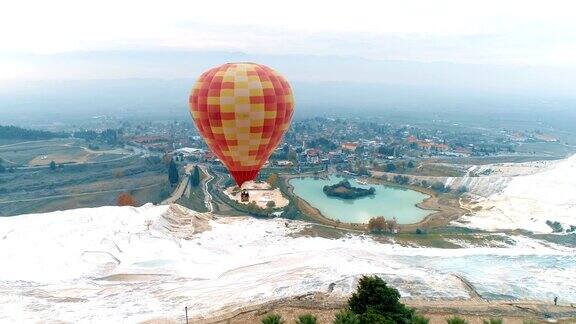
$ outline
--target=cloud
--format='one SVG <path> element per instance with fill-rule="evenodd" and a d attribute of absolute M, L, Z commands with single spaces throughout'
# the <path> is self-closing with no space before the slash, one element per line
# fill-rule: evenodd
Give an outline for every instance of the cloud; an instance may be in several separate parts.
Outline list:
<path fill-rule="evenodd" d="M 55 0 L 51 1 L 13 1 L 5 4 L 0 12 L 0 53 L 31 54 L 46 54 L 77 51 L 92 51 L 165 47 L 185 49 L 240 51 L 252 54 L 290 54 L 345 55 L 376 59 L 461 62 L 495 64 L 576 65 L 576 21 L 572 18 L 576 8 L 575 2 L 560 0 L 548 4 L 542 1 L 520 0 L 498 1 L 494 0 L 476 1 L 445 0 L 427 1 L 406 0 L 402 1 L 323 1 L 295 0 L 283 3 L 251 0 L 239 1 L 193 1 L 169 0 L 160 2 L 142 1 L 88 1 Z"/>

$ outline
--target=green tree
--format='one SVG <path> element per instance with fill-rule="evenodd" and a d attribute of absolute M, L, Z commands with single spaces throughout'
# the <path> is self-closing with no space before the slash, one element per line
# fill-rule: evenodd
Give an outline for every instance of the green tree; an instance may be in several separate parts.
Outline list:
<path fill-rule="evenodd" d="M 368 311 L 360 315 L 359 320 L 360 318 L 360 324 L 395 324 L 400 323 L 393 320 L 381 314 L 370 308 Z"/>
<path fill-rule="evenodd" d="M 168 172 L 169 181 L 172 186 L 174 186 L 179 180 L 179 176 L 177 167 L 176 163 L 172 160 L 169 165 Z"/>
<path fill-rule="evenodd" d="M 317 324 L 318 322 L 317 318 L 314 316 L 310 314 L 305 314 L 299 316 L 295 323 L 298 324 Z"/>
<path fill-rule="evenodd" d="M 343 310 L 336 314 L 335 319 L 332 324 L 360 324 L 360 320 L 359 316 L 355 314 L 355 313 L 348 309 L 347 310 Z"/>
<path fill-rule="evenodd" d="M 270 314 L 263 318 L 261 321 L 262 324 L 283 324 L 284 322 L 279 314 Z"/>
<path fill-rule="evenodd" d="M 198 165 L 195 165 L 194 168 L 191 178 L 191 185 L 195 187 L 197 187 L 200 183 L 200 171 Z"/>
<path fill-rule="evenodd" d="M 49 165 L 49 166 L 52 171 L 56 170 L 57 166 L 55 162 L 56 161 L 51 161 Z"/>
<path fill-rule="evenodd" d="M 271 209 L 275 208 L 275 202 L 271 200 L 267 202 L 266 205 L 267 208 Z"/>
<path fill-rule="evenodd" d="M 395 288 L 389 287 L 382 279 L 377 276 L 363 276 L 359 281 L 358 289 L 350 298 L 348 302 L 349 308 L 356 314 L 363 314 L 371 312 L 380 315 L 393 323 L 410 323 L 414 313 L 413 310 L 400 303 L 400 294 Z M 371 319 L 374 315 L 368 314 Z M 363 321 L 361 315 L 361 323 Z"/>
<path fill-rule="evenodd" d="M 468 322 L 464 319 L 457 316 L 454 316 L 446 320 L 447 322 L 447 324 L 468 324 Z"/>
<path fill-rule="evenodd" d="M 392 163 L 388 163 L 386 166 L 386 171 L 388 172 L 392 172 L 396 170 L 396 165 Z"/>

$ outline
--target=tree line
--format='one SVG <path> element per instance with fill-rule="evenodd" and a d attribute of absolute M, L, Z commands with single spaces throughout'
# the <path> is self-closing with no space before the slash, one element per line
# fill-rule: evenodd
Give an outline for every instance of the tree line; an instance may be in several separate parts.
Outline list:
<path fill-rule="evenodd" d="M 27 129 L 15 126 L 0 126 L 0 139 L 17 139 L 34 140 L 38 140 L 58 138 L 63 138 L 68 137 L 68 134 L 59 132 L 55 132 L 40 130 Z"/>

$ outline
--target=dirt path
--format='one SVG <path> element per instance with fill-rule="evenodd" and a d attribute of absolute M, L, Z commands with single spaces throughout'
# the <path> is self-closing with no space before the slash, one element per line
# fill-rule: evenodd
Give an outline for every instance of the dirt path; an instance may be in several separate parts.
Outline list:
<path fill-rule="evenodd" d="M 209 179 L 205 180 L 204 183 L 203 187 L 205 199 L 205 203 L 208 210 L 208 211 L 212 213 L 214 209 L 213 207 L 212 200 L 213 199 L 211 194 L 209 193 L 208 186 L 211 181 L 215 178 L 208 172 L 207 168 L 203 165 L 199 165 L 200 169 L 204 172 Z"/>
<path fill-rule="evenodd" d="M 116 189 L 100 191 L 81 193 L 77 194 L 57 195 L 53 195 L 45 197 L 35 198 L 23 199 L 19 199 L 7 201 L 0 201 L 0 204 L 14 203 L 25 202 L 37 201 L 50 199 L 63 198 L 68 198 L 85 196 L 92 195 L 108 193 L 116 193 L 128 191 L 138 190 L 150 188 L 155 187 L 162 184 L 158 183 L 134 188 L 124 189 Z"/>
<path fill-rule="evenodd" d="M 560 323 L 576 323 L 576 308 L 569 305 L 556 306 L 536 301 L 486 301 L 473 299 L 467 300 L 434 300 L 404 299 L 403 303 L 416 309 L 418 313 L 430 318 L 430 324 L 446 324 L 446 318 L 456 315 L 467 319 L 469 324 L 481 324 L 483 320 L 493 317 L 499 317 L 504 319 L 504 323 L 517 324 L 522 324 L 524 320 L 530 319 L 542 322 L 547 319 L 553 319 Z M 287 299 L 269 302 L 264 304 L 225 311 L 214 317 L 206 319 L 191 319 L 191 323 L 258 323 L 263 316 L 270 313 L 280 314 L 287 323 L 292 323 L 299 315 L 308 313 L 317 316 L 319 323 L 331 323 L 335 315 L 346 306 L 346 299 L 328 296 L 323 294 L 310 294 Z"/>

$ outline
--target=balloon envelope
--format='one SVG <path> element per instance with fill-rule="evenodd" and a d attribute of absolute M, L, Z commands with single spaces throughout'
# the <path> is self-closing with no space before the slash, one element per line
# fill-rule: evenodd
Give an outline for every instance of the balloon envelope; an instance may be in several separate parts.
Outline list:
<path fill-rule="evenodd" d="M 293 113 L 294 105 L 292 90 L 286 79 L 269 67 L 253 63 L 229 63 L 211 69 L 203 73 L 196 82 L 189 98 L 189 106 L 192 117 L 199 131 L 212 151 L 224 164 L 239 186 L 256 177 L 260 169 L 280 142 L 283 135 L 289 127 Z"/>

